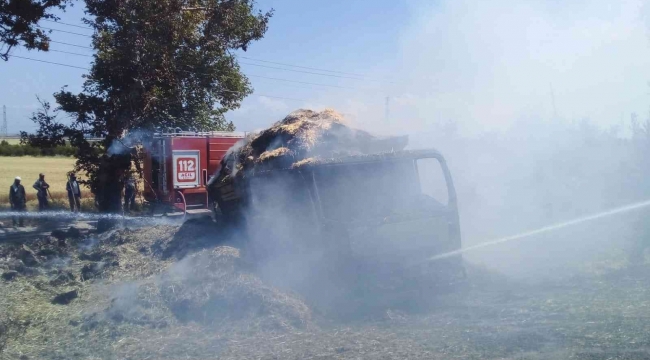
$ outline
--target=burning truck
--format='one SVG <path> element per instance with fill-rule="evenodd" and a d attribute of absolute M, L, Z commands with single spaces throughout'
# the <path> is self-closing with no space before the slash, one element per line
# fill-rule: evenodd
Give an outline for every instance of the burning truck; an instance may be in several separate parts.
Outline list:
<path fill-rule="evenodd" d="M 429 257 L 461 249 L 461 241 L 457 201 L 452 177 L 442 154 L 434 149 L 407 151 L 408 137 L 380 138 L 348 126 L 340 115 L 331 109 L 320 112 L 299 109 L 264 131 L 254 134 L 227 132 L 198 133 L 178 131 L 156 134 L 144 161 L 145 199 L 168 212 L 213 212 L 217 229 L 235 230 L 247 242 L 247 252 L 257 264 L 275 263 L 274 270 L 284 267 L 291 274 L 312 272 L 317 263 L 325 263 L 334 269 L 356 264 L 348 273 L 359 273 L 364 266 L 376 274 L 385 273 L 387 279 L 403 269 L 407 274 L 444 273 L 440 278 L 447 281 L 463 273 L 460 255 L 431 263 Z"/>
<path fill-rule="evenodd" d="M 296 259 L 304 259 L 306 268 L 313 267 L 317 259 L 325 256 L 333 268 L 352 263 L 357 267 L 351 273 L 358 273 L 360 266 L 372 267 L 375 272 L 394 275 L 396 269 L 405 269 L 409 274 L 435 271 L 445 273 L 443 282 L 463 275 L 460 255 L 433 264 L 426 259 L 439 254 L 460 250 L 461 242 L 457 200 L 452 177 L 442 154 L 435 150 L 406 151 L 408 137 L 378 138 L 366 132 L 348 127 L 341 116 L 332 110 L 320 112 L 299 109 L 261 133 L 248 135 L 231 148 L 222 158 L 219 167 L 207 185 L 209 196 L 217 205 L 219 223 L 243 230 L 256 263 L 271 261 L 286 265 L 289 272 L 296 273 Z"/>

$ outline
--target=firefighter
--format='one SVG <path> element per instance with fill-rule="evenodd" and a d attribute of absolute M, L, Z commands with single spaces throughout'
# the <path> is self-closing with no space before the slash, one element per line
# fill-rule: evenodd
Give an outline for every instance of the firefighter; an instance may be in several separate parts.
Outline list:
<path fill-rule="evenodd" d="M 134 209 L 135 201 L 135 194 L 136 190 L 135 181 L 133 177 L 129 176 L 125 183 L 124 198 L 124 213 Z"/>
<path fill-rule="evenodd" d="M 75 174 L 71 174 L 69 179 L 66 185 L 71 212 L 80 212 L 80 198 L 81 196 L 80 187 L 77 181 Z"/>
<path fill-rule="evenodd" d="M 21 178 L 17 176 L 14 181 L 14 182 L 10 187 L 9 198 L 11 210 L 15 212 L 26 212 L 26 195 L 24 187 L 21 184 Z M 14 227 L 18 224 L 19 227 L 23 227 L 23 216 L 13 216 L 12 219 Z"/>
<path fill-rule="evenodd" d="M 43 211 L 49 208 L 48 200 L 49 186 L 45 181 L 45 175 L 42 173 L 39 174 L 39 179 L 34 183 L 33 188 L 37 190 L 37 197 L 39 204 L 39 211 Z"/>

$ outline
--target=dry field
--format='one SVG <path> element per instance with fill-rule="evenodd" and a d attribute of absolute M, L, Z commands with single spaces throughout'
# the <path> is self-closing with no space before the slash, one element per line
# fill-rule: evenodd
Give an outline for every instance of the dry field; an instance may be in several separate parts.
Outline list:
<path fill-rule="evenodd" d="M 18 138 L 0 138 L 0 141 L 5 141 L 9 144 L 11 145 L 15 145 L 20 144 L 20 139 Z"/>
<path fill-rule="evenodd" d="M 36 195 L 36 191 L 32 188 L 32 184 L 38 179 L 38 174 L 43 172 L 46 176 L 46 180 L 50 185 L 50 191 L 54 200 L 62 200 L 67 203 L 67 193 L 65 189 L 67 178 L 67 173 L 73 169 L 75 159 L 64 157 L 0 157 L 0 187 L 8 189 L 13 182 L 16 176 L 20 176 L 27 193 L 28 203 L 28 207 L 35 201 Z M 8 203 L 8 191 L 0 191 L 0 207 L 5 207 Z M 84 190 L 83 197 L 88 196 L 89 192 Z"/>

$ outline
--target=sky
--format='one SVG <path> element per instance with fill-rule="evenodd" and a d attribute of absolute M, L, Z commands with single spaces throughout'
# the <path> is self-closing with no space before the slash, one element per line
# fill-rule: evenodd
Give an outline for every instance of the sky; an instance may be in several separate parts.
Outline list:
<path fill-rule="evenodd" d="M 647 0 L 623 0 L 616 2 L 601 0 L 531 0 L 515 2 L 505 0 L 375 1 L 326 1 L 269 0 L 258 2 L 258 8 L 276 10 L 265 38 L 253 44 L 247 52 L 239 52 L 242 68 L 256 91 L 243 102 L 241 108 L 226 114 L 239 130 L 252 131 L 265 127 L 298 108 L 333 108 L 344 114 L 353 125 L 383 133 L 424 133 L 435 130 L 441 124 L 452 122 L 466 135 L 506 129 L 522 121 L 573 121 L 588 119 L 602 127 L 619 125 L 635 113 L 646 119 L 650 107 L 650 6 Z M 0 105 L 6 105 L 9 133 L 34 130 L 28 116 L 38 108 L 37 96 L 52 102 L 52 94 L 66 84 L 71 91 L 80 90 L 85 70 L 12 57 L 0 65 Z M 92 57 L 51 52 L 42 53 L 17 48 L 12 55 L 88 68 Z M 92 54 L 89 37 L 54 31 L 51 39 L 82 47 L 53 43 L 51 49 L 86 55 Z M 79 25 L 84 10 L 78 6 L 63 13 L 61 21 Z M 45 27 L 89 35 L 91 31 L 66 25 L 43 23 Z M 326 70 L 326 72 L 269 63 L 273 62 Z"/>

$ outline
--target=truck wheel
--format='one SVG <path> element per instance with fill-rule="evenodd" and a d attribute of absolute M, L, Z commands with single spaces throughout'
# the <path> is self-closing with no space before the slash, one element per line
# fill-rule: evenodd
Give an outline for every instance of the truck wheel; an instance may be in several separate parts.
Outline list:
<path fill-rule="evenodd" d="M 179 191 L 176 191 L 176 192 L 179 196 L 180 199 L 183 206 L 183 216 L 182 220 L 184 221 L 186 217 L 187 213 L 187 203 L 185 197 L 183 193 Z"/>

